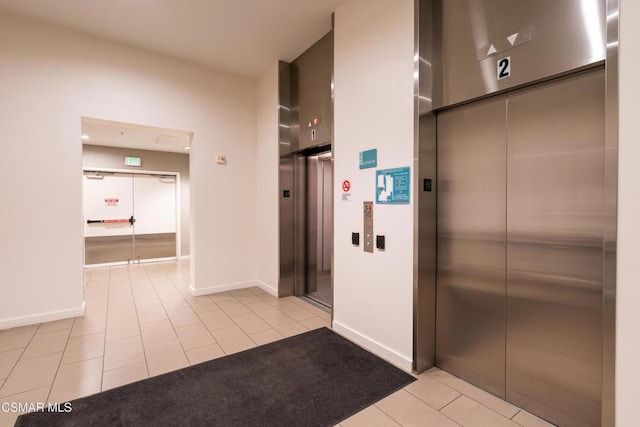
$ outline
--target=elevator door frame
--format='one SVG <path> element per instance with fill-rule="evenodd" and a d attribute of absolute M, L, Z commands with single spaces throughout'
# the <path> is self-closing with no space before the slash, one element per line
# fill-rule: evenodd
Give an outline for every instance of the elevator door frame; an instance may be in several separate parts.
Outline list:
<path fill-rule="evenodd" d="M 309 196 L 308 185 L 308 175 L 307 158 L 314 156 L 320 156 L 326 153 L 333 160 L 332 145 L 325 145 L 293 154 L 294 174 L 294 233 L 295 237 L 294 274 L 294 296 L 303 297 L 314 304 L 326 310 L 332 311 L 333 305 L 333 246 L 330 254 L 332 266 L 330 276 L 331 299 L 328 303 L 308 295 L 306 291 L 310 276 L 313 272 L 309 269 L 317 267 L 315 263 L 309 262 L 309 258 L 318 254 L 314 251 L 310 254 L 309 245 L 314 243 L 309 241 L 310 228 L 310 222 L 315 216 L 309 215 L 308 200 Z M 333 186 L 334 182 L 334 174 L 332 167 L 331 186 L 331 201 L 334 202 Z M 333 240 L 333 217 L 335 210 L 332 205 L 332 213 L 331 240 Z"/>
<path fill-rule="evenodd" d="M 618 171 L 619 71 L 619 16 L 620 0 L 606 0 L 606 18 L 605 31 L 606 55 L 604 63 L 606 72 L 606 99 L 605 174 L 604 279 L 603 315 L 602 412 L 602 426 L 615 427 L 615 393 L 616 326 L 616 288 Z M 433 160 L 436 149 L 435 132 L 435 114 L 442 97 L 442 67 L 441 0 L 415 0 L 414 85 L 414 151 L 416 155 L 414 179 L 418 182 L 436 178 L 436 166 Z M 435 210 L 436 200 L 434 192 L 423 192 L 420 186 L 415 186 L 414 194 L 416 202 L 414 221 L 413 340 L 413 371 L 419 374 L 435 366 L 435 238 Z M 571 73 L 579 70 L 566 70 Z M 558 76 L 549 76 L 548 80 Z"/>
<path fill-rule="evenodd" d="M 82 170 L 84 180 L 85 173 L 89 172 L 121 174 L 142 175 L 167 176 L 175 177 L 175 207 L 176 233 L 176 256 L 172 257 L 134 260 L 130 262 L 125 261 L 111 262 L 99 264 L 89 264 L 83 263 L 83 268 L 94 268 L 112 266 L 126 265 L 135 262 L 142 263 L 173 260 L 181 258 L 181 229 L 180 225 L 182 220 L 181 215 L 180 202 L 181 198 L 180 185 L 180 172 L 170 171 L 144 170 L 136 170 L 115 168 L 83 167 Z M 84 224 L 88 218 L 85 218 L 84 205 L 84 189 L 83 191 L 83 198 L 81 216 Z M 85 256 L 85 237 L 83 231 L 83 261 Z"/>

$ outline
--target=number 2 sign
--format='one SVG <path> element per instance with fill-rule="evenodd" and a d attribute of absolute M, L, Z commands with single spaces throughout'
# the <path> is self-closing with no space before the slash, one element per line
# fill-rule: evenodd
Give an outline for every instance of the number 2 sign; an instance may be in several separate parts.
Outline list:
<path fill-rule="evenodd" d="M 498 59 L 497 66 L 497 79 L 499 80 L 504 79 L 510 77 L 511 71 L 511 64 L 510 57 L 503 57 L 505 58 Z"/>

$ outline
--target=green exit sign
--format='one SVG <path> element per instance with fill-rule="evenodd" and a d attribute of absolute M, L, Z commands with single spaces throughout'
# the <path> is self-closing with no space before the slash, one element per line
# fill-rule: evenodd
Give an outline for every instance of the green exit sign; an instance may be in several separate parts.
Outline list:
<path fill-rule="evenodd" d="M 135 157 L 125 157 L 125 164 L 126 166 L 135 167 L 139 167 L 142 165 L 141 158 Z"/>

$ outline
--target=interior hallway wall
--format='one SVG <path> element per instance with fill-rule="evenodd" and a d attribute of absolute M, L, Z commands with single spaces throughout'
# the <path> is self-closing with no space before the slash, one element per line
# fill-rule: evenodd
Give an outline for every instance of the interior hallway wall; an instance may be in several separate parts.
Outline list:
<path fill-rule="evenodd" d="M 256 183 L 257 195 L 257 207 L 256 214 L 257 232 L 255 241 L 258 253 L 256 261 L 257 267 L 257 278 L 272 294 L 277 295 L 279 278 L 279 179 L 278 169 L 279 165 L 278 99 L 278 62 L 274 61 L 260 77 L 257 84 L 257 161 L 256 165 L 257 177 Z"/>
<path fill-rule="evenodd" d="M 133 149 L 90 145 L 83 145 L 83 167 L 121 170 L 128 169 L 124 164 L 124 158 L 128 156 L 133 157 L 140 157 L 142 161 L 142 167 L 137 169 L 152 171 L 180 172 L 180 236 L 181 240 L 180 244 L 181 256 L 184 257 L 190 255 L 190 205 L 189 182 L 189 155 L 184 153 L 176 153 Z"/>
<path fill-rule="evenodd" d="M 640 57 L 638 53 L 640 37 L 640 2 L 633 0 L 620 0 L 620 46 L 619 95 L 619 162 L 617 282 L 616 341 L 616 425 L 622 427 L 638 425 L 640 414 L 637 395 L 637 388 L 640 381 L 640 339 L 638 339 L 638 325 L 640 325 L 640 276 L 638 272 L 638 264 L 640 249 L 640 170 L 638 164 L 640 157 L 640 127 L 638 123 L 638 101 L 640 97 L 640 84 L 638 80 L 640 73 Z"/>
<path fill-rule="evenodd" d="M 358 248 L 351 245 L 351 232 L 363 232 L 363 201 L 376 199 L 375 169 L 359 170 L 359 151 L 377 148 L 378 169 L 413 166 L 414 160 L 413 66 L 414 46 L 414 0 L 349 0 L 336 10 L 335 16 L 334 185 L 334 329 L 408 371 L 412 368 L 413 252 L 413 205 L 373 205 L 374 234 L 386 235 L 386 251 L 363 252 L 363 234 Z M 351 181 L 352 201 L 343 201 L 341 183 L 345 178 Z"/>
<path fill-rule="evenodd" d="M 194 292 L 206 293 L 252 282 L 256 278 L 254 237 L 256 229 L 256 80 L 212 70 L 137 49 L 92 38 L 73 32 L 3 14 L 0 18 L 0 124 L 3 131 L 3 154 L 0 158 L 0 192 L 4 200 L 0 207 L 0 254 L 3 276 L 0 280 L 0 328 L 81 314 L 83 309 L 82 229 L 82 150 L 80 138 L 82 116 L 190 131 L 194 132 L 191 155 L 191 279 Z M 226 154 L 227 165 L 216 165 L 216 154 Z"/>

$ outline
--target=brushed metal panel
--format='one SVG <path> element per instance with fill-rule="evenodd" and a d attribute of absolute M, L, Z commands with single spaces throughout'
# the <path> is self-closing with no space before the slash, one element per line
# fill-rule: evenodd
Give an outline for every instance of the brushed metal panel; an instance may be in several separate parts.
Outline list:
<path fill-rule="evenodd" d="M 134 239 L 135 245 L 135 254 L 136 260 L 176 257 L 176 233 L 156 233 L 152 234 L 136 234 Z"/>
<path fill-rule="evenodd" d="M 500 397 L 505 395 L 505 271 L 506 171 L 505 165 L 506 147 L 506 102 L 504 97 L 480 102 L 442 113 L 437 117 L 438 161 L 437 210 L 437 278 L 436 365 Z"/>
<path fill-rule="evenodd" d="M 447 106 L 506 89 L 511 88 L 600 62 L 605 59 L 605 0 L 466 0 L 448 1 L 440 0 L 442 5 L 442 77 L 443 93 L 438 107 Z M 511 57 L 511 77 L 497 81 L 497 60 L 507 56 Z M 513 46 L 507 37 L 518 33 Z"/>
<path fill-rule="evenodd" d="M 295 246 L 294 201 L 296 196 L 294 188 L 294 178 L 293 180 L 294 169 L 293 158 L 290 156 L 280 158 L 279 171 L 279 224 L 279 272 L 278 297 L 294 296 L 294 280 Z M 288 191 L 288 198 L 283 194 Z"/>
<path fill-rule="evenodd" d="M 293 107 L 294 137 L 292 141 L 292 150 L 298 151 L 313 147 L 326 145 L 331 143 L 331 135 L 333 119 L 332 96 L 331 86 L 333 65 L 333 32 L 329 32 L 291 63 L 292 103 Z M 309 128 L 308 124 L 315 118 L 320 119 L 319 125 Z M 316 140 L 311 139 L 311 129 L 316 131 Z"/>
<path fill-rule="evenodd" d="M 133 234 L 128 235 L 91 237 L 85 237 L 85 265 L 91 265 L 116 262 L 128 262 L 134 260 L 133 246 Z"/>
<path fill-rule="evenodd" d="M 279 154 L 280 158 L 289 156 L 292 152 L 291 147 L 291 67 L 289 63 L 279 61 L 278 66 L 278 122 L 279 136 L 278 140 L 279 144 Z"/>
<path fill-rule="evenodd" d="M 559 425 L 568 426 L 600 426 L 601 406 L 603 260 L 604 140 L 604 72 L 597 70 L 511 94 L 508 99 L 507 226 L 507 353 L 506 361 L 507 400 Z"/>
<path fill-rule="evenodd" d="M 417 233 L 415 258 L 418 265 L 414 265 L 414 271 L 417 271 L 416 284 L 414 291 L 414 370 L 418 373 L 435 366 L 436 332 L 436 243 L 437 224 L 436 217 L 437 212 L 436 195 L 439 187 L 436 177 L 436 116 L 432 114 L 426 114 L 419 118 L 419 141 L 416 182 L 422 183 L 424 179 L 432 179 L 432 188 L 431 192 L 425 192 L 422 185 L 415 185 L 416 198 L 417 202 L 414 208 L 418 210 L 415 228 Z"/>
<path fill-rule="evenodd" d="M 429 192 L 424 191 L 422 185 L 414 185 L 414 239 L 413 338 L 413 369 L 417 374 L 435 366 L 436 322 L 436 193 L 437 189 L 436 170 L 436 117 L 432 110 L 434 94 L 434 71 L 439 68 L 434 66 L 437 44 L 435 36 L 438 32 L 435 25 L 438 12 L 434 6 L 439 2 L 432 0 L 415 0 L 415 11 L 414 104 L 414 181 L 421 184 L 424 179 L 431 179 L 433 189 Z"/>
<path fill-rule="evenodd" d="M 605 171 L 604 242 L 604 287 L 603 310 L 603 359 L 602 382 L 602 427 L 615 427 L 615 387 L 616 323 L 615 319 L 616 311 L 617 211 L 618 165 L 618 54 L 619 32 L 619 0 L 607 0 L 607 49 L 606 72 L 606 128 Z"/>
<path fill-rule="evenodd" d="M 281 297 L 291 296 L 295 294 L 294 287 L 295 234 L 294 229 L 294 199 L 296 195 L 294 188 L 294 166 L 291 151 L 291 98 L 290 64 L 279 61 L 278 92 L 279 160 L 279 271 L 278 294 Z"/>

